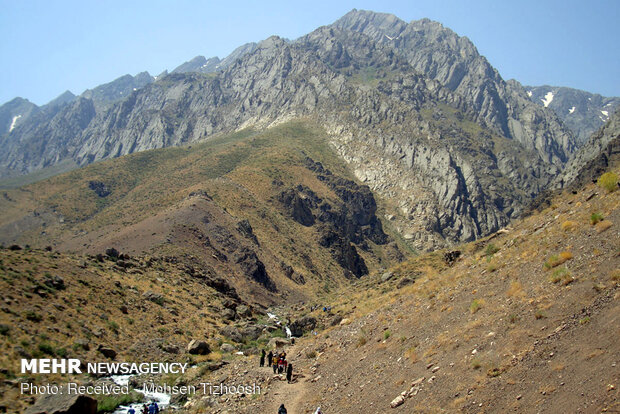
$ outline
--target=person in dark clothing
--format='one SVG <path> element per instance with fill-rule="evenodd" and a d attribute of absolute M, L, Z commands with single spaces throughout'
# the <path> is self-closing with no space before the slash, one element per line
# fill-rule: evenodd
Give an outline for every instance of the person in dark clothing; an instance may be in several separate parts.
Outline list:
<path fill-rule="evenodd" d="M 278 414 L 287 414 L 287 410 L 284 405 L 285 404 L 281 404 L 281 405 L 278 410 Z"/>
<path fill-rule="evenodd" d="M 267 356 L 267 366 L 271 366 L 272 364 L 273 357 L 273 353 L 271 350 Z"/>
<path fill-rule="evenodd" d="M 292 363 L 289 363 L 287 368 L 286 377 L 288 383 L 291 383 L 292 379 L 292 373 L 293 367 Z"/>
<path fill-rule="evenodd" d="M 260 367 L 264 367 L 265 359 L 266 354 L 264 348 L 261 352 L 260 363 Z"/>
<path fill-rule="evenodd" d="M 142 414 L 149 414 L 149 409 L 147 405 L 145 404 L 143 404 L 142 410 Z"/>

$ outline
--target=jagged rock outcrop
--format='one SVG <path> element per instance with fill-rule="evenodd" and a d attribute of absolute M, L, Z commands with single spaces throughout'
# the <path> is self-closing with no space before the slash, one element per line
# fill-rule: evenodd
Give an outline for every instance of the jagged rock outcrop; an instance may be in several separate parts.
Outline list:
<path fill-rule="evenodd" d="M 0 106 L 0 136 L 10 132 L 22 123 L 34 113 L 36 113 L 38 106 L 25 99 L 18 97 Z"/>
<path fill-rule="evenodd" d="M 565 169 L 555 182 L 555 187 L 579 187 L 600 177 L 609 167 L 614 165 L 620 161 L 620 109 L 613 114 L 605 125 L 589 139 L 587 143 L 577 152 L 575 156 L 567 165 Z"/>
<path fill-rule="evenodd" d="M 620 105 L 620 97 L 607 97 L 572 88 L 548 86 L 524 86 L 527 94 L 532 101 L 540 105 L 554 110 L 567 127 L 573 131 L 577 143 L 580 147 L 587 142 L 591 135 L 603 126 L 610 118 Z"/>
<path fill-rule="evenodd" d="M 356 277 L 360 277 L 368 273 L 368 269 L 364 260 L 359 254 L 355 245 L 367 250 L 369 241 L 380 245 L 388 243 L 388 237 L 384 232 L 381 223 L 376 215 L 377 206 L 373 195 L 369 188 L 333 174 L 319 163 L 306 156 L 306 168 L 315 173 L 318 179 L 323 182 L 338 196 L 339 200 L 329 200 L 320 198 L 309 188 L 303 185 L 283 190 L 276 199 L 287 215 L 300 224 L 307 227 L 315 226 L 319 238 L 318 242 L 320 246 L 329 249 L 332 256 L 339 265 Z"/>
<path fill-rule="evenodd" d="M 465 37 L 460 37 L 439 23 L 426 19 L 406 23 L 392 15 L 360 10 L 353 10 L 334 23 L 334 26 L 344 30 L 352 30 L 365 34 L 377 42 L 389 46 L 406 58 L 415 70 L 437 80 L 443 85 L 463 98 L 476 112 L 476 121 L 505 136 L 516 140 L 527 148 L 536 150 L 543 159 L 557 165 L 565 163 L 575 149 L 575 143 L 571 133 L 565 129 L 553 112 L 542 109 L 532 104 L 525 93 L 513 83 L 506 83 L 499 74 L 477 50 L 471 41 Z"/>
<path fill-rule="evenodd" d="M 218 67 L 220 63 L 220 58 L 214 57 L 207 59 L 203 56 L 196 56 L 196 57 L 180 65 L 170 73 L 183 73 L 190 72 L 207 73 L 214 72 Z"/>
<path fill-rule="evenodd" d="M 154 78 L 147 72 L 142 72 L 134 76 L 128 74 L 118 78 L 113 81 L 96 87 L 97 88 L 86 90 L 80 97 L 91 99 L 98 105 L 106 105 L 125 98 L 130 95 L 135 91 L 154 81 Z"/>

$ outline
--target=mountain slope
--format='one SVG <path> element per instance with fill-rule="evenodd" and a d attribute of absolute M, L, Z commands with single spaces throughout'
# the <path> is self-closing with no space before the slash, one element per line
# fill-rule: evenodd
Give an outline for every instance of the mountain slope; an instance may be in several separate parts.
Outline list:
<path fill-rule="evenodd" d="M 555 181 L 556 186 L 561 187 L 578 187 L 595 180 L 604 172 L 610 168 L 614 167 L 620 160 L 620 109 L 614 114 L 612 114 L 606 124 L 602 127 L 584 144 L 567 165 L 560 176 Z"/>
<path fill-rule="evenodd" d="M 554 113 L 534 106 L 520 87 L 504 82 L 500 75 L 476 49 L 469 39 L 459 36 L 439 23 L 424 19 L 412 22 L 408 24 L 392 15 L 354 9 L 336 22 L 334 26 L 344 30 L 351 30 L 366 34 L 379 43 L 390 46 L 398 53 L 403 55 L 415 70 L 437 80 L 443 85 L 465 99 L 466 103 L 476 111 L 476 121 L 507 137 L 513 138 L 529 149 L 535 149 L 542 158 L 557 165 L 565 163 L 575 149 L 575 143 L 571 133 L 562 124 Z"/>
<path fill-rule="evenodd" d="M 261 387 L 261 395 L 224 402 L 214 397 L 190 399 L 189 412 L 200 412 L 201 407 L 242 413 L 271 412 L 283 403 L 297 412 L 312 412 L 318 405 L 326 412 L 350 413 L 429 412 L 501 413 L 506 412 L 612 412 L 619 408 L 617 361 L 620 355 L 617 339 L 620 270 L 618 256 L 619 192 L 605 193 L 591 184 L 553 199 L 553 207 L 514 223 L 509 230 L 458 248 L 459 258 L 438 252 L 422 255 L 390 270 L 359 281 L 352 287 L 319 303 L 331 311 L 313 310 L 310 305 L 299 305 L 288 311 L 298 318 L 315 317 L 324 328 L 315 335 L 309 333 L 283 347 L 294 366 L 295 382 L 290 385 L 258 367 L 256 356 L 239 360 L 222 370 L 189 381 L 256 381 Z M 602 212 L 606 224 L 591 225 L 591 211 Z"/>
<path fill-rule="evenodd" d="M 528 95 L 532 101 L 540 105 L 553 109 L 563 121 L 566 126 L 572 130 L 579 146 L 585 144 L 592 134 L 605 124 L 620 105 L 620 97 L 606 97 L 575 89 L 563 87 L 554 87 L 545 85 L 536 87 L 525 86 Z"/>
<path fill-rule="evenodd" d="M 495 93 L 509 88 L 468 41 L 428 21 L 402 26 L 401 35 L 420 48 L 396 47 L 347 23 L 352 16 L 371 25 L 377 19 L 387 19 L 386 15 L 353 12 L 334 25 L 320 28 L 292 43 L 274 36 L 256 45 L 250 43 L 232 53 L 229 65 L 214 73 L 173 73 L 134 91 L 123 100 L 104 106 L 86 97 L 15 129 L 2 143 L 8 150 L 0 156 L 0 165 L 12 173 L 29 172 L 61 162 L 74 162 L 80 165 L 155 148 L 184 145 L 208 139 L 215 134 L 249 128 L 263 129 L 293 119 L 306 118 L 324 127 L 334 148 L 359 178 L 385 199 L 395 227 L 416 249 L 427 250 L 457 242 L 471 240 L 501 228 L 520 213 L 529 200 L 549 184 L 571 150 L 571 137 L 554 127 L 553 113 L 511 93 Z M 469 57 L 458 64 L 464 68 L 459 82 L 446 81 L 439 66 L 427 69 L 436 80 L 415 71 L 425 58 L 449 64 L 452 55 L 460 50 Z M 519 120 L 502 117 L 507 108 L 519 108 Z M 482 69 L 482 79 L 473 75 Z M 435 48 L 437 55 L 428 54 Z"/>
<path fill-rule="evenodd" d="M 289 297 L 298 297 L 333 288 L 351 278 L 361 277 L 374 269 L 402 260 L 407 249 L 387 236 L 377 215 L 377 204 L 369 189 L 350 180 L 340 160 L 328 148 L 322 131 L 312 124 L 290 123 L 261 134 L 250 131 L 223 137 L 189 148 L 174 148 L 143 152 L 97 164 L 16 190 L 8 191 L 0 202 L 3 212 L 0 224 L 3 243 L 21 243 L 42 248 L 49 244 L 62 250 L 94 254 L 103 252 L 112 247 L 125 253 L 184 258 L 210 275 L 224 275 L 243 297 L 267 304 Z"/>
<path fill-rule="evenodd" d="M 23 98 L 16 98 L 0 106 L 0 136 L 10 132 L 27 119 L 31 115 L 36 112 L 38 107 L 34 104 Z"/>

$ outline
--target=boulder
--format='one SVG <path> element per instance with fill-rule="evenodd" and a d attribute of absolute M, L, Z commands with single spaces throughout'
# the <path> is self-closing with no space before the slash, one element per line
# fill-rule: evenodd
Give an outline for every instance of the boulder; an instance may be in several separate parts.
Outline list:
<path fill-rule="evenodd" d="M 242 342 L 243 338 L 241 331 L 237 328 L 233 326 L 226 326 L 220 329 L 220 333 L 227 338 L 228 338 L 235 342 Z"/>
<path fill-rule="evenodd" d="M 404 277 L 398 282 L 397 287 L 399 289 L 411 284 L 415 283 L 415 280 L 411 278 L 405 277 Z"/>
<path fill-rule="evenodd" d="M 50 276 L 48 277 L 44 280 L 44 284 L 49 287 L 57 290 L 61 290 L 65 289 L 65 283 L 63 278 L 59 276 L 55 275 L 54 276 Z"/>
<path fill-rule="evenodd" d="M 383 274 L 381 277 L 381 281 L 384 282 L 385 282 L 391 279 L 394 275 L 394 273 L 389 271 L 384 273 Z"/>
<path fill-rule="evenodd" d="M 241 305 L 237 307 L 236 311 L 239 316 L 247 318 L 252 316 L 252 312 L 248 306 L 244 305 Z"/>
<path fill-rule="evenodd" d="M 117 353 L 116 351 L 109 347 L 103 346 L 104 345 L 99 345 L 97 349 L 97 351 L 107 358 L 112 359 L 116 358 Z"/>
<path fill-rule="evenodd" d="M 286 346 L 290 344 L 290 340 L 283 338 L 276 337 L 271 339 L 268 343 L 268 349 L 275 349 L 280 348 Z"/>
<path fill-rule="evenodd" d="M 221 312 L 221 314 L 222 318 L 226 320 L 234 320 L 236 317 L 236 313 L 233 309 L 227 308 Z"/>
<path fill-rule="evenodd" d="M 144 298 L 152 302 L 162 305 L 164 301 L 164 299 L 163 295 L 150 291 L 146 291 L 143 295 Z"/>
<path fill-rule="evenodd" d="M 187 352 L 190 354 L 197 355 L 205 355 L 209 353 L 210 353 L 210 349 L 209 345 L 205 342 L 203 341 L 193 340 L 188 344 L 187 348 Z"/>
<path fill-rule="evenodd" d="M 57 394 L 46 394 L 37 399 L 36 403 L 31 407 L 26 410 L 26 414 L 97 414 L 97 401 L 92 397 L 85 395 Z"/>
<path fill-rule="evenodd" d="M 317 321 L 315 317 L 309 316 L 305 316 L 291 323 L 289 327 L 291 331 L 292 336 L 299 337 L 303 335 L 306 332 L 313 330 L 317 325 Z"/>
<path fill-rule="evenodd" d="M 330 324 L 331 326 L 335 326 L 340 324 L 343 319 L 344 318 L 340 315 L 336 315 L 331 319 Z"/>
<path fill-rule="evenodd" d="M 231 353 L 235 351 L 237 349 L 232 345 L 227 343 L 223 343 L 220 347 L 220 349 L 222 352 Z"/>
<path fill-rule="evenodd" d="M 161 347 L 162 351 L 172 354 L 178 354 L 179 352 L 180 351 L 178 346 L 170 344 L 163 344 Z"/>
<path fill-rule="evenodd" d="M 257 326 L 248 326 L 241 331 L 243 338 L 251 341 L 252 340 L 256 340 L 262 333 L 262 328 Z"/>

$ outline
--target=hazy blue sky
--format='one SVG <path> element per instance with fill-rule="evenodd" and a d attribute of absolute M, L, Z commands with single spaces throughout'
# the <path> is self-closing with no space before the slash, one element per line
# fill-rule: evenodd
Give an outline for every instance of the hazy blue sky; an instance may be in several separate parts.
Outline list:
<path fill-rule="evenodd" d="M 68 89 L 77 94 L 128 73 L 133 75 L 145 70 L 156 76 L 165 69 L 170 70 L 197 55 L 224 57 L 242 43 L 261 40 L 273 34 L 293 39 L 323 25 L 330 24 L 353 8 L 393 13 L 405 21 L 426 17 L 439 21 L 462 36 L 468 36 L 505 79 L 515 78 L 524 84 L 569 86 L 609 96 L 620 96 L 620 0 L 484 0 L 443 1 L 439 0 L 381 1 L 335 1 L 313 0 L 301 2 L 285 1 L 189 1 L 185 0 L 151 1 L 72 1 L 0 0 L 0 55 L 2 87 L 0 91 L 0 104 L 20 95 L 38 104 L 44 104 Z"/>

